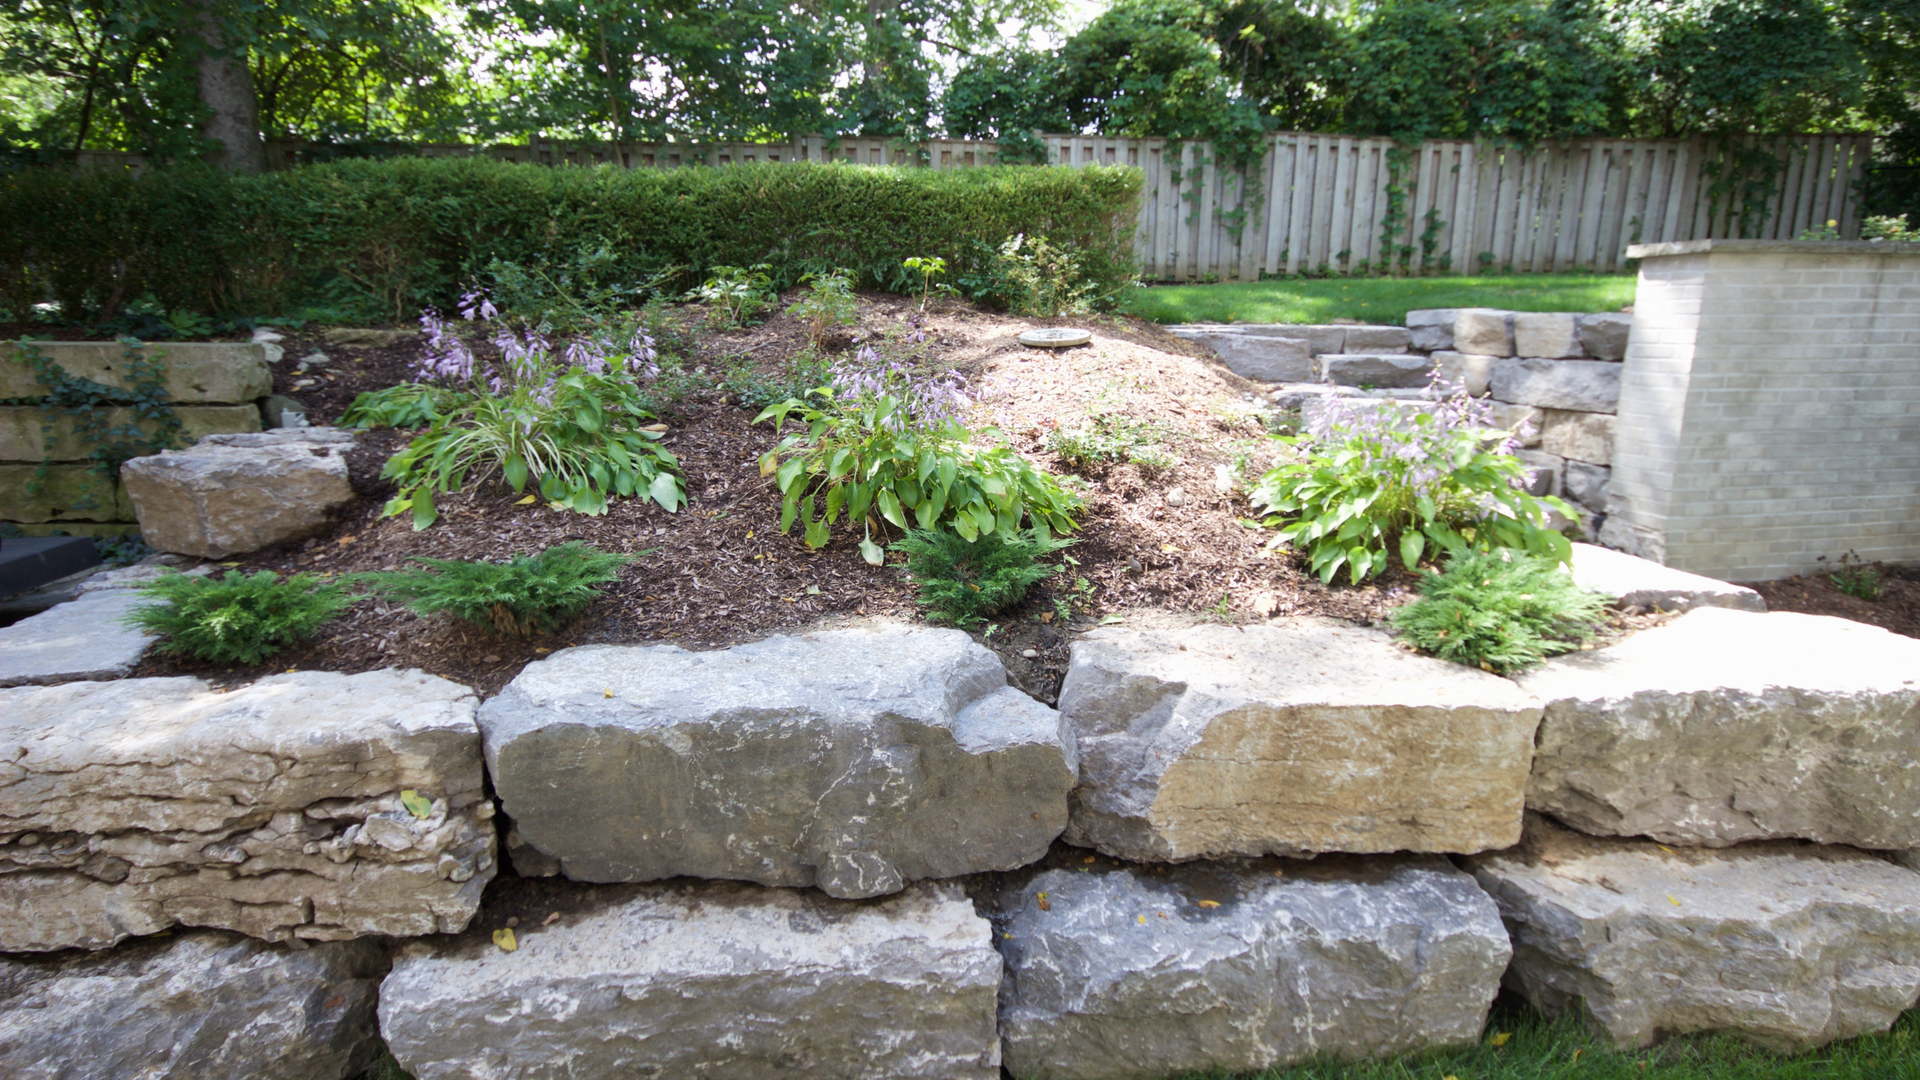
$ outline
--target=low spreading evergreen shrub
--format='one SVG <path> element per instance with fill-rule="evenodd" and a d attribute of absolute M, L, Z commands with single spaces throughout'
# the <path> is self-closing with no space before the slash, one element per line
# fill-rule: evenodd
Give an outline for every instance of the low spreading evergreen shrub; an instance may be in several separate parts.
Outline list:
<path fill-rule="evenodd" d="M 971 542 L 944 530 L 913 530 L 891 547 L 907 555 L 907 572 L 917 591 L 917 600 L 932 619 L 964 627 L 982 624 L 986 618 L 1021 602 L 1033 585 L 1056 572 L 1057 568 L 1040 560 L 1074 543 L 1033 530 L 983 534 Z"/>
<path fill-rule="evenodd" d="M 296 574 L 284 579 L 265 569 L 251 574 L 234 573 L 203 577 L 170 572 L 139 590 L 155 602 L 138 605 L 125 617 L 126 623 L 158 636 L 155 648 L 162 653 L 213 663 L 253 665 L 311 636 L 318 627 L 352 604 L 354 599 L 336 584 L 325 583 L 314 574 Z"/>
<path fill-rule="evenodd" d="M 1425 575 L 1418 586 L 1420 598 L 1393 613 L 1390 620 L 1403 639 L 1424 653 L 1504 675 L 1531 667 L 1552 655 L 1573 650 L 1593 637 L 1601 623 L 1607 597 L 1578 587 L 1567 570 L 1554 560 L 1506 549 L 1452 556 L 1443 572 Z"/>
<path fill-rule="evenodd" d="M 424 616 L 448 614 L 477 626 L 513 636 L 554 631 L 586 607 L 633 557 L 600 551 L 577 541 L 554 546 L 531 556 L 516 556 L 505 563 L 476 562 L 418 557 L 411 559 L 424 569 L 367 573 L 354 578 L 378 594 L 406 604 L 415 613 Z"/>

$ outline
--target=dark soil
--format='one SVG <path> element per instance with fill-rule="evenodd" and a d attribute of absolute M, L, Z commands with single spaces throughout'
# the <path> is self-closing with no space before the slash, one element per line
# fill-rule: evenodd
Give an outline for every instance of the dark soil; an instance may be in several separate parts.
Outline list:
<path fill-rule="evenodd" d="M 499 559 L 574 539 L 637 557 L 618 582 L 564 632 L 525 640 L 507 638 L 449 619 L 424 619 L 388 602 L 366 598 L 304 646 L 283 653 L 267 668 L 240 672 L 151 657 L 141 674 L 184 673 L 231 683 L 290 668 L 354 671 L 390 666 L 417 667 L 493 693 L 530 661 L 557 648 L 589 643 L 672 643 L 695 649 L 726 646 L 776 633 L 867 617 L 916 618 L 913 592 L 896 565 L 869 567 L 846 534 L 816 553 L 778 530 L 777 494 L 756 466 L 776 435 L 717 387 L 730 364 L 773 371 L 805 344 L 805 327 L 782 314 L 744 331 L 694 334 L 685 352 L 688 392 L 664 408 L 667 446 L 682 461 L 690 504 L 676 515 L 639 500 L 623 500 L 596 518 L 519 500 L 496 478 L 440 502 L 441 520 L 424 532 L 380 512 L 391 491 L 378 469 L 409 433 L 367 432 L 348 459 L 358 498 L 321 536 L 249 556 L 233 566 L 335 574 L 402 567 L 410 556 Z M 1071 472 L 1046 448 L 1049 433 L 1101 412 L 1149 422 L 1176 465 L 1153 469 L 1118 463 L 1086 471 L 1081 526 L 1063 571 L 974 637 L 1002 656 L 1016 685 L 1045 701 L 1055 699 L 1073 635 L 1103 621 L 1208 618 L 1237 622 L 1310 613 L 1371 623 L 1410 597 L 1410 579 L 1398 574 L 1362 588 L 1324 586 L 1306 576 L 1293 558 L 1265 549 L 1270 533 L 1247 527 L 1244 499 L 1215 490 L 1216 466 L 1256 468 L 1270 451 L 1253 408 L 1254 387 L 1151 324 L 1120 318 L 1033 320 L 994 315 L 949 302 L 919 316 L 912 301 L 877 296 L 863 300 L 863 334 L 917 319 L 929 336 L 929 357 L 965 373 L 978 400 L 970 421 L 997 428 L 1013 447 L 1054 472 Z M 407 380 L 418 346 L 352 347 L 324 344 L 317 333 L 286 333 L 274 388 L 304 403 L 314 423 L 332 422 L 357 393 Z M 1014 337 L 1031 326 L 1073 323 L 1096 331 L 1091 345 L 1053 352 L 1020 347 Z M 293 374 L 298 360 L 317 348 L 331 362 L 305 375 Z"/>
<path fill-rule="evenodd" d="M 1836 585 L 1831 571 L 1772 581 L 1744 583 L 1761 593 L 1771 610 L 1835 616 L 1878 626 L 1906 636 L 1920 638 L 1920 567 L 1894 567 L 1881 564 L 1869 564 L 1855 569 L 1877 575 L 1880 587 L 1877 597 L 1871 600 L 1848 594 Z"/>

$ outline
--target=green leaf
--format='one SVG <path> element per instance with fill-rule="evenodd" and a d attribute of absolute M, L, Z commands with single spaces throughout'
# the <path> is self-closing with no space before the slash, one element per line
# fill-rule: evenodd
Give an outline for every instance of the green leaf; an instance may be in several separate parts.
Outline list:
<path fill-rule="evenodd" d="M 778 467 L 775 475 L 777 488 L 784 493 L 788 492 L 805 468 L 805 459 L 801 457 L 792 457 Z"/>
<path fill-rule="evenodd" d="M 882 517 L 899 528 L 905 529 L 909 527 L 899 500 L 891 489 L 883 487 L 877 493 L 876 501 Z"/>
<path fill-rule="evenodd" d="M 502 467 L 503 475 L 516 494 L 523 490 L 529 475 L 528 468 L 522 457 L 516 454 L 508 459 Z"/>
<path fill-rule="evenodd" d="M 430 800 L 420 795 L 416 789 L 401 789 L 400 794 L 400 799 L 403 806 L 412 816 L 418 819 L 424 819 L 430 816 L 432 811 L 432 804 Z"/>
<path fill-rule="evenodd" d="M 884 551 L 878 544 L 873 541 L 869 531 L 865 532 L 859 545 L 859 549 L 864 560 L 872 565 L 878 566 L 883 564 L 885 559 Z"/>
<path fill-rule="evenodd" d="M 1408 529 L 1401 534 L 1399 545 L 1403 565 L 1410 571 L 1417 569 L 1419 560 L 1425 549 L 1425 538 L 1419 531 Z"/>
<path fill-rule="evenodd" d="M 412 498 L 413 528 L 417 531 L 430 527 L 438 518 L 432 488 L 421 486 Z"/>
<path fill-rule="evenodd" d="M 662 472 L 655 475 L 649 487 L 649 493 L 652 499 L 669 512 L 677 512 L 685 503 L 685 495 L 677 477 L 670 473 Z"/>

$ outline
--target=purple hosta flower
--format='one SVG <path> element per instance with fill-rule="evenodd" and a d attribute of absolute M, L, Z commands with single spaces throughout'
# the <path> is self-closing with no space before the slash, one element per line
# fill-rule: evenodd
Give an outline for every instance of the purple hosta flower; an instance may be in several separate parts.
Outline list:
<path fill-rule="evenodd" d="M 419 322 L 426 340 L 420 359 L 415 363 L 414 374 L 416 379 L 423 382 L 439 382 L 463 384 L 471 381 L 475 362 L 474 356 L 466 343 L 450 330 L 436 310 L 428 308 L 421 314 Z"/>
<path fill-rule="evenodd" d="M 476 289 L 462 295 L 460 303 L 460 314 L 464 320 L 473 321 L 477 318 L 481 321 L 490 321 L 497 317 L 498 311 L 483 291 Z"/>

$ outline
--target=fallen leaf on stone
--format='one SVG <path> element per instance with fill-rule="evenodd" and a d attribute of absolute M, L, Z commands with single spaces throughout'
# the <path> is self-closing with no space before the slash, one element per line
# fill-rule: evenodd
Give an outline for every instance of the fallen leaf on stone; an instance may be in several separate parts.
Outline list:
<path fill-rule="evenodd" d="M 420 795 L 415 789 L 403 789 L 400 793 L 400 800 L 403 806 L 413 817 L 423 819 L 430 815 L 432 807 L 431 801 Z"/>
<path fill-rule="evenodd" d="M 502 928 L 492 932 L 491 938 L 493 943 L 503 951 L 512 952 L 517 950 L 518 944 L 514 930 L 510 928 Z"/>
<path fill-rule="evenodd" d="M 1198 907 L 1213 909 L 1221 906 L 1219 901 L 1204 899 L 1196 902 Z"/>
<path fill-rule="evenodd" d="M 1677 907 L 1682 906 L 1680 901 L 1669 893 L 1666 898 L 1670 904 Z"/>
<path fill-rule="evenodd" d="M 1036 903 L 1040 910 L 1047 911 L 1051 911 L 1051 904 L 1049 896 L 1046 892 L 1040 892 L 1035 894 Z"/>
<path fill-rule="evenodd" d="M 1147 919 L 1145 915 L 1138 915 L 1136 918 L 1137 923 L 1144 926 L 1147 922 Z"/>
<path fill-rule="evenodd" d="M 603 689 L 603 698 L 612 698 L 616 695 L 611 688 Z"/>

